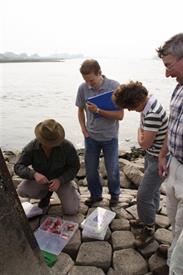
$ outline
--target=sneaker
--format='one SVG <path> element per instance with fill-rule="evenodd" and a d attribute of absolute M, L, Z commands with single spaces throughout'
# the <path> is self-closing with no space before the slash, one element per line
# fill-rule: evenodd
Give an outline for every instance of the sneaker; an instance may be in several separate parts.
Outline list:
<path fill-rule="evenodd" d="M 135 228 L 143 228 L 144 226 L 144 224 L 141 220 L 137 219 L 131 219 L 133 220 L 129 220 L 130 225 Z"/>
<path fill-rule="evenodd" d="M 153 270 L 152 273 L 154 275 L 169 275 L 169 266 L 166 264 Z"/>
<path fill-rule="evenodd" d="M 109 206 L 112 207 L 114 207 L 118 204 L 119 200 L 119 196 L 112 196 L 109 202 Z"/>
<path fill-rule="evenodd" d="M 39 201 L 38 206 L 39 207 L 43 210 L 43 214 L 46 214 L 49 208 L 50 200 L 50 199 L 52 195 L 54 193 L 49 191 L 45 197 Z"/>
<path fill-rule="evenodd" d="M 89 206 L 90 208 L 94 203 L 102 201 L 104 199 L 101 197 L 92 197 L 88 198 L 85 202 L 85 205 Z"/>
<path fill-rule="evenodd" d="M 151 225 L 144 225 L 144 227 L 140 235 L 137 236 L 135 242 L 134 241 L 134 246 L 137 248 L 144 248 L 154 240 L 155 225 L 149 226 Z"/>
<path fill-rule="evenodd" d="M 165 259 L 167 259 L 168 255 L 168 252 L 169 246 L 165 244 L 161 244 L 158 248 L 156 252 L 157 252 L 157 255 L 164 258 Z"/>

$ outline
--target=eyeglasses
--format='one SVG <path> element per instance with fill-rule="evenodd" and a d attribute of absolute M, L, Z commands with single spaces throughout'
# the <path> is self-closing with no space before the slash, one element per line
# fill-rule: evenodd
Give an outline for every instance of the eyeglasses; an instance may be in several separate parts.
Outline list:
<path fill-rule="evenodd" d="M 180 58 L 180 59 L 174 62 L 174 63 L 167 66 L 166 65 L 166 70 L 170 71 L 170 70 L 174 69 L 174 68 L 183 58 Z"/>

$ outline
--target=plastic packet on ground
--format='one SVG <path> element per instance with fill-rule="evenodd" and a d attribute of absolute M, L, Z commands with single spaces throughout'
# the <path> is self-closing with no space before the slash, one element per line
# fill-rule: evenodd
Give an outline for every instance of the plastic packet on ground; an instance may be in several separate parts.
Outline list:
<path fill-rule="evenodd" d="M 69 241 L 77 229 L 78 228 L 78 224 L 73 222 L 64 220 L 59 217 L 51 217 L 49 216 L 34 233 L 36 239 L 39 245 L 40 249 L 51 253 L 57 255 L 59 255 L 65 246 Z"/>
<path fill-rule="evenodd" d="M 83 227 L 83 231 L 82 233 L 83 237 L 87 237 L 99 239 L 103 240 L 105 237 L 105 236 L 108 226 L 110 223 L 114 218 L 116 214 L 116 213 L 110 210 L 104 209 L 106 208 L 97 207 L 81 224 L 82 229 Z"/>
<path fill-rule="evenodd" d="M 104 240 L 108 227 L 108 225 L 104 230 L 99 233 L 96 233 L 94 230 L 90 229 L 84 228 L 82 232 L 82 237 L 92 238 L 93 239 Z"/>

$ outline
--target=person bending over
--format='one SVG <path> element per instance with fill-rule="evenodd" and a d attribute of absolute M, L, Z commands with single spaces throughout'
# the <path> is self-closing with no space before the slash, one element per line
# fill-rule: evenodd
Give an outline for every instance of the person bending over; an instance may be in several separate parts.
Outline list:
<path fill-rule="evenodd" d="M 158 173 L 158 156 L 165 138 L 168 121 L 166 113 L 162 106 L 153 95 L 148 95 L 147 89 L 143 86 L 141 82 L 135 82 L 131 81 L 130 83 L 119 86 L 113 93 L 113 99 L 116 104 L 122 108 L 126 108 L 130 111 L 140 112 L 141 116 L 140 123 L 137 136 L 139 145 L 145 150 L 145 155 L 144 176 L 138 188 L 137 201 L 137 208 L 139 220 L 132 220 L 131 225 L 139 227 L 142 227 L 142 231 L 140 235 L 136 237 L 135 246 L 140 248 L 144 247 L 152 241 L 155 229 L 155 215 L 159 208 L 160 193 L 159 190 L 162 180 Z"/>

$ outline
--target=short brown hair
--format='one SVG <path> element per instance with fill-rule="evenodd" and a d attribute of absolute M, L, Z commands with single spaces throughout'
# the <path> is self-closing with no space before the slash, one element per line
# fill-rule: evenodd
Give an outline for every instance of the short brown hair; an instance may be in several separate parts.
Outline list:
<path fill-rule="evenodd" d="M 121 85 L 114 91 L 113 96 L 113 100 L 117 106 L 118 105 L 121 108 L 129 108 L 133 109 L 135 108 L 147 98 L 148 94 L 148 93 L 147 89 L 143 86 L 141 82 L 135 81 L 137 82 L 131 81 L 127 84 L 123 84 Z"/>
<path fill-rule="evenodd" d="M 82 75 L 86 75 L 92 73 L 96 74 L 94 75 L 99 75 L 97 74 L 101 73 L 101 69 L 99 64 L 96 60 L 92 59 L 88 59 L 86 60 L 82 63 L 82 64 L 80 68 L 80 72 Z"/>

